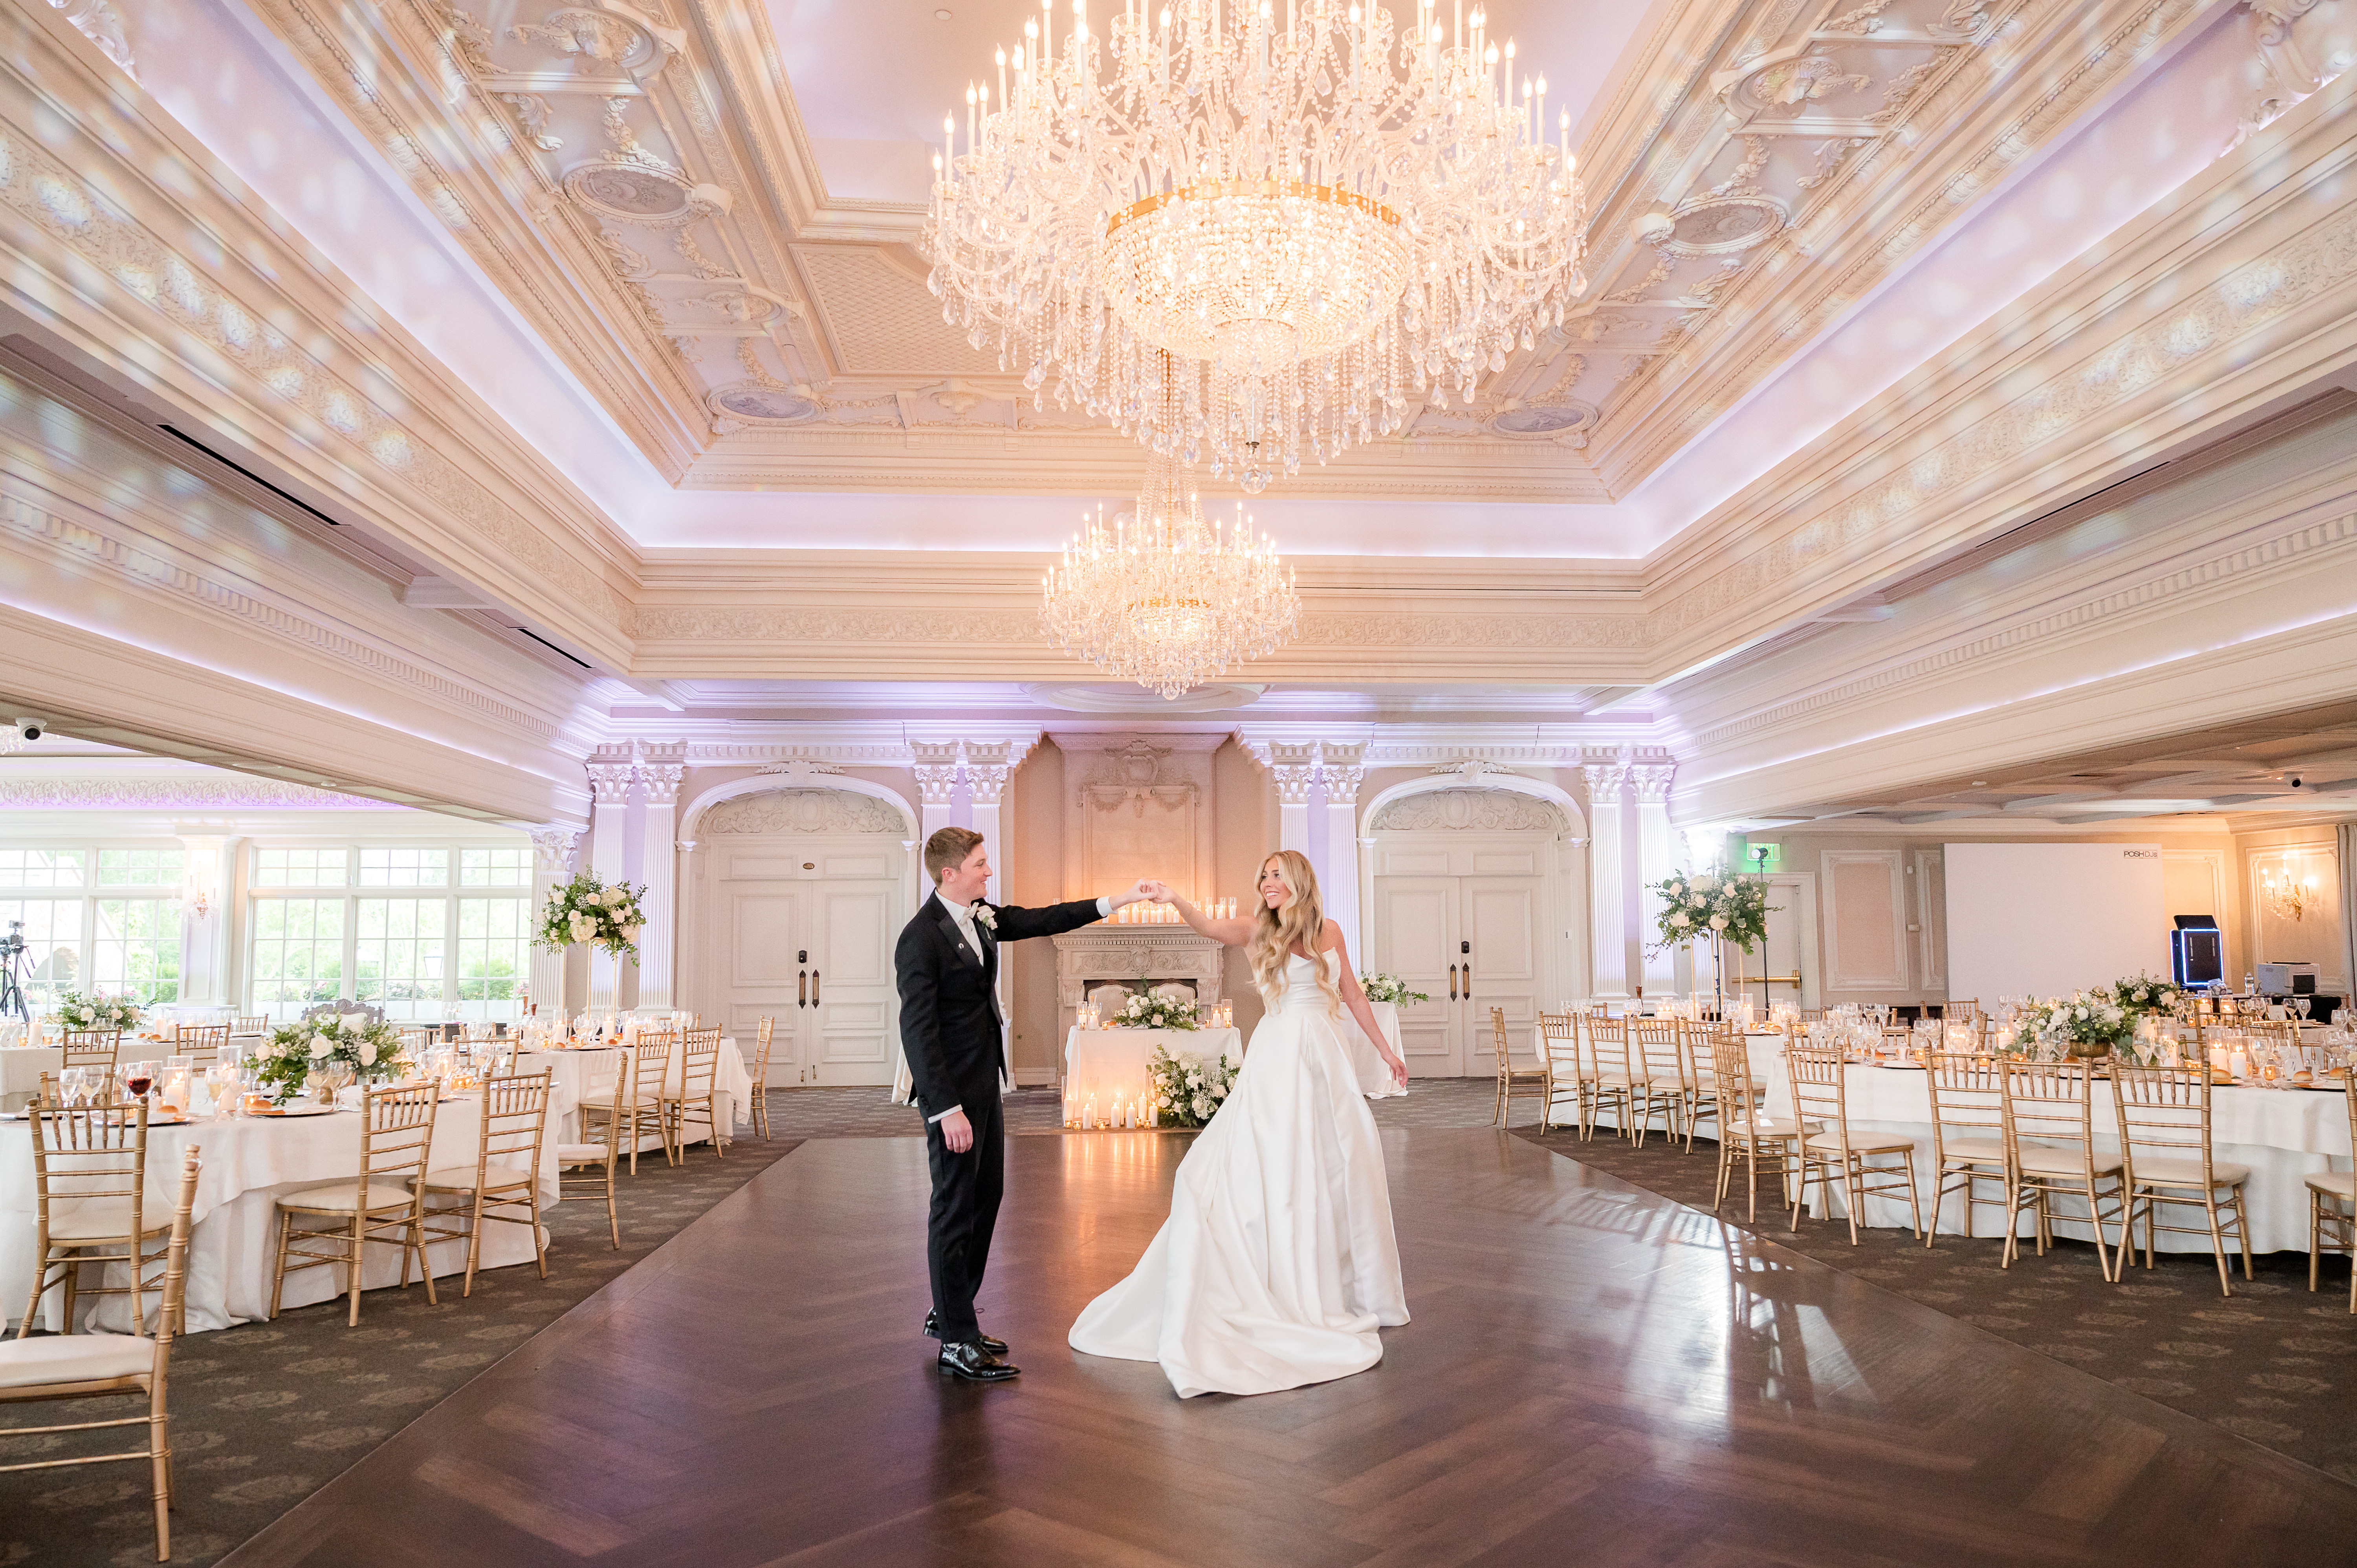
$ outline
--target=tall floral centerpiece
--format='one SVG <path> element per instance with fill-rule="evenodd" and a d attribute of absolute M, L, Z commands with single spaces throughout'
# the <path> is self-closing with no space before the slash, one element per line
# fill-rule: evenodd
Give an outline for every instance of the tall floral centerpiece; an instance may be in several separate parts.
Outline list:
<path fill-rule="evenodd" d="M 137 1026 L 142 1010 L 130 998 L 87 995 L 74 990 L 62 993 L 56 1001 L 56 1015 L 68 1031 L 113 1030 L 130 1030 Z"/>
<path fill-rule="evenodd" d="M 333 1075 L 338 1069 L 349 1069 L 351 1078 L 366 1083 L 395 1079 L 410 1067 L 402 1054 L 398 1030 L 392 1025 L 356 1014 L 297 1020 L 279 1027 L 254 1052 L 258 1083 L 281 1101 L 303 1090 L 313 1072 Z"/>
<path fill-rule="evenodd" d="M 556 951 L 579 943 L 589 943 L 619 957 L 634 956 L 644 918 L 638 903 L 645 889 L 623 884 L 602 885 L 586 872 L 551 891 L 533 944 Z"/>
<path fill-rule="evenodd" d="M 1723 1015 L 1723 945 L 1731 943 L 1747 955 L 1765 942 L 1768 887 L 1764 878 L 1709 874 L 1681 874 L 1648 886 L 1662 903 L 1656 924 L 1660 939 L 1652 950 L 1658 952 L 1704 940 L 1711 941 L 1714 962 L 1714 991 Z"/>

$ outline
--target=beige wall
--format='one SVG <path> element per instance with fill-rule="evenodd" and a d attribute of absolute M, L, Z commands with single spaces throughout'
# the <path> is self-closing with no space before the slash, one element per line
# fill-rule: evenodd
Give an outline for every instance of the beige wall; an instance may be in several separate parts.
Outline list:
<path fill-rule="evenodd" d="M 2251 934 L 2242 962 L 2230 970 L 2229 981 L 2238 984 L 2244 971 L 2260 961 L 2308 961 L 2317 965 L 2319 992 L 2350 996 L 2349 942 L 2345 929 L 2338 837 L 2334 823 L 2327 822 L 2290 827 L 2272 827 L 2237 832 L 2233 838 L 2233 891 L 2243 929 Z M 2266 907 L 2259 893 L 2263 871 L 2313 877 L 2315 892 L 2293 919 Z"/>

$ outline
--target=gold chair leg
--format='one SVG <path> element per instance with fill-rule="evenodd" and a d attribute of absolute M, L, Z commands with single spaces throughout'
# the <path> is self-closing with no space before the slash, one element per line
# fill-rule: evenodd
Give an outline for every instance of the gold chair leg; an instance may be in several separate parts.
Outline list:
<path fill-rule="evenodd" d="M 283 1285 L 285 1271 L 287 1249 L 290 1239 L 292 1214 L 285 1210 L 280 1210 L 281 1222 L 271 1306 L 268 1316 L 274 1320 L 280 1313 L 283 1295 Z"/>
<path fill-rule="evenodd" d="M 462 1287 L 462 1299 L 470 1298 L 472 1286 L 478 1269 L 484 1217 L 484 1196 L 479 1188 L 474 1193 L 468 1242 L 467 1259 Z"/>
<path fill-rule="evenodd" d="M 2205 1191 L 2204 1199 L 2207 1219 L 2213 1243 L 2213 1256 L 2222 1286 L 2222 1295 L 2231 1298 L 2231 1273 L 2224 1249 L 2223 1240 L 2220 1227 L 2214 1191 Z"/>
<path fill-rule="evenodd" d="M 2310 1188 L 2310 1245 L 2309 1250 L 2310 1258 L 2309 1289 L 2312 1294 L 2319 1290 L 2321 1239 L 2321 1194 Z M 2357 1254 L 2352 1254 L 2353 1259 L 2357 1259 Z"/>
<path fill-rule="evenodd" d="M 41 1301 L 46 1293 L 46 1283 L 48 1273 L 48 1250 L 47 1234 L 44 1230 L 37 1236 L 36 1263 L 27 1306 L 16 1335 L 17 1338 L 22 1339 L 29 1335 Z"/>
<path fill-rule="evenodd" d="M 361 1296 L 363 1283 L 361 1264 L 364 1255 L 367 1215 L 365 1209 L 356 1209 L 350 1239 L 350 1255 L 345 1265 L 349 1282 L 349 1304 L 348 1326 L 356 1327 L 359 1322 Z M 406 1289 L 406 1261 L 405 1257 L 402 1286 Z"/>

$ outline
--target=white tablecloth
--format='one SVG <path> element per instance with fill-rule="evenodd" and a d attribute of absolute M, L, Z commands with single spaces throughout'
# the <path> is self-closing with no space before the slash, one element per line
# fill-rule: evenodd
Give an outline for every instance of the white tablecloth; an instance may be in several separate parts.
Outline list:
<path fill-rule="evenodd" d="M 358 1112 L 306 1118 L 241 1118 L 153 1128 L 149 1137 L 145 1213 L 169 1223 L 181 1155 L 192 1142 L 204 1151 L 194 1215 L 186 1316 L 191 1331 L 213 1330 L 267 1316 L 275 1256 L 276 1194 L 313 1183 L 356 1179 L 362 1127 Z M 28 1123 L 0 1122 L 0 1307 L 14 1326 L 31 1286 L 37 1206 Z M 440 1102 L 432 1153 L 436 1165 L 474 1165 L 479 1143 L 480 1099 L 457 1096 Z M 524 1226 L 494 1223 L 484 1239 L 483 1265 L 496 1268 L 532 1262 L 535 1252 Z M 291 1306 L 326 1300 L 339 1293 L 340 1270 L 321 1267 L 288 1276 L 284 1305 Z M 371 1246 L 362 1279 L 367 1289 L 397 1283 L 401 1266 L 398 1248 Z M 100 1297 L 83 1326 L 127 1329 L 128 1297 Z M 437 1276 L 464 1271 L 465 1242 L 451 1240 L 431 1243 L 427 1253 Z M 545 1206 L 558 1198 L 551 1138 L 544 1141 L 540 1197 Z M 45 1326 L 55 1329 L 62 1314 L 62 1290 L 45 1297 Z"/>
<path fill-rule="evenodd" d="M 1065 1054 L 1064 1096 L 1078 1105 L 1093 1098 L 1101 1111 L 1117 1102 L 1128 1102 L 1145 1095 L 1150 1084 L 1149 1063 L 1157 1049 L 1166 1049 L 1174 1057 L 1192 1056 L 1209 1060 L 1223 1056 L 1239 1062 L 1243 1055 L 1241 1032 L 1232 1027 L 1198 1029 L 1193 1031 L 1114 1028 L 1086 1030 L 1075 1027 L 1069 1031 Z"/>
<path fill-rule="evenodd" d="M 2252 1168 L 2244 1194 L 2248 1230 L 2254 1252 L 2308 1250 L 2308 1198 L 2303 1178 L 2311 1173 L 2350 1168 L 2351 1148 L 2343 1093 L 2220 1087 L 2212 1092 L 2213 1157 Z M 1922 1071 L 1857 1064 L 1846 1069 L 1846 1105 L 1852 1131 L 1906 1136 L 1916 1143 L 1916 1182 L 1927 1204 L 1932 1190 L 1932 1130 L 1928 1088 Z M 1793 1103 L 1779 1034 L 1748 1041 L 1756 1076 L 1767 1081 L 1769 1114 L 1787 1118 Z M 2098 1148 L 2117 1152 L 2117 1118 L 2108 1080 L 2093 1085 L 2093 1127 Z M 1904 1226 L 1910 1221 L 1904 1198 L 1869 1198 L 1864 1221 L 1878 1226 Z M 1965 1208 L 1961 1192 L 1950 1196 L 1939 1216 L 1943 1234 L 1962 1233 Z M 2159 1250 L 2208 1251 L 2208 1237 L 2158 1233 Z M 1975 1234 L 2002 1235 L 2002 1214 L 1982 1206 L 1975 1210 Z M 2159 1217 L 2168 1223 L 2199 1223 L 2199 1210 L 2173 1208 Z M 2061 1231 L 2085 1240 L 2091 1233 L 2083 1221 Z M 1984 1183 L 1981 1196 L 2001 1196 L 2001 1183 Z"/>
<path fill-rule="evenodd" d="M 522 1051 L 517 1058 L 518 1070 L 529 1072 L 548 1069 L 553 1072 L 552 1127 L 561 1129 L 561 1141 L 579 1142 L 580 1103 L 601 1099 L 610 1103 L 612 1078 L 619 1063 L 619 1048 L 586 1047 Z M 715 1066 L 715 1118 L 723 1143 L 733 1141 L 733 1129 L 738 1121 L 749 1118 L 750 1073 L 734 1038 L 723 1037 Z M 665 1088 L 674 1093 L 681 1088 L 683 1062 L 679 1051 L 674 1050 Z M 688 1122 L 689 1143 L 704 1143 L 705 1136 L 694 1118 Z M 660 1140 L 651 1137 L 641 1140 L 641 1150 L 661 1147 Z M 603 1094 L 592 1094 L 592 1083 L 603 1085 Z"/>

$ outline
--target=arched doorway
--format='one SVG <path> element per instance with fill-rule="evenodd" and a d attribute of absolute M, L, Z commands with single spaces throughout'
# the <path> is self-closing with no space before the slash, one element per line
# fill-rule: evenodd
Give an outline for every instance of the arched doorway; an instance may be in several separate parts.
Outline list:
<path fill-rule="evenodd" d="M 898 933 L 911 911 L 911 825 L 903 808 L 874 794 L 840 789 L 788 787 L 737 793 L 699 804 L 683 829 L 691 886 L 683 901 L 694 922 L 682 942 L 683 972 L 693 983 L 684 993 L 748 1047 L 763 1015 L 776 1020 L 770 1086 L 889 1085 L 897 1058 L 897 993 L 890 960 Z"/>
<path fill-rule="evenodd" d="M 1580 982 L 1575 959 L 1584 949 L 1575 861 L 1581 840 L 1567 812 L 1554 800 L 1515 788 L 1472 785 L 1418 789 L 1376 803 L 1370 812 L 1372 899 L 1369 924 L 1372 967 L 1394 973 L 1430 1000 L 1401 1007 L 1402 1047 L 1412 1074 L 1428 1077 L 1483 1076 L 1494 1070 L 1491 1009 L 1502 1010 L 1512 1041 L 1527 1041 L 1540 1010 L 1555 1010 Z"/>

